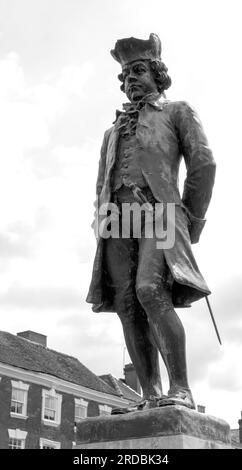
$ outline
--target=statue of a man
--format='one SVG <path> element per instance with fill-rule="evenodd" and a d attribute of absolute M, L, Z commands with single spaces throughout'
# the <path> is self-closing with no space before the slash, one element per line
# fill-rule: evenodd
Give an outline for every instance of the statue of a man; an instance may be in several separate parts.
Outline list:
<path fill-rule="evenodd" d="M 116 204 L 121 222 L 123 207 L 135 203 L 141 204 L 147 203 L 153 207 L 158 203 L 165 205 L 173 204 L 175 211 L 175 221 L 173 225 L 175 236 L 173 246 L 161 249 L 157 247 L 157 234 L 147 237 L 144 228 L 144 217 L 141 217 L 141 236 L 136 236 L 132 228 L 129 237 L 110 233 L 110 237 L 99 237 L 87 302 L 92 303 L 94 312 L 116 312 L 122 323 L 126 345 L 143 391 L 143 399 L 138 405 L 113 412 L 125 412 L 170 404 L 178 404 L 194 409 L 195 405 L 188 382 L 187 373 L 184 328 L 174 308 L 189 307 L 191 303 L 211 293 L 197 266 L 191 247 L 191 243 L 197 243 L 205 222 L 205 216 L 211 197 L 215 174 L 215 163 L 199 119 L 196 113 L 185 101 L 167 101 L 164 92 L 172 84 L 167 69 L 161 59 L 161 43 L 158 35 L 150 34 L 149 40 L 141 40 L 132 37 L 118 40 L 111 54 L 122 65 L 122 73 L 118 76 L 122 83 L 121 87 L 130 102 L 123 105 L 123 112 L 118 112 L 114 126 L 106 131 L 101 151 L 97 184 L 98 209 L 106 202 Z M 170 385 L 167 395 L 163 395 L 158 358 L 160 353 L 167 369 Z M 178 188 L 179 167 L 182 157 L 185 161 L 187 172 L 182 198 Z M 168 208 L 163 213 L 169 223 Z"/>

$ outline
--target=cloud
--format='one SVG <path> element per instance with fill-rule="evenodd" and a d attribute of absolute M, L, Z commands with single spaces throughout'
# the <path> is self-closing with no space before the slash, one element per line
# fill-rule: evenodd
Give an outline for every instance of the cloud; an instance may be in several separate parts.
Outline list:
<path fill-rule="evenodd" d="M 0 180 L 8 178 L 11 182 L 10 175 L 21 169 L 23 155 L 25 150 L 34 147 L 40 147 L 46 145 L 49 140 L 49 134 L 47 122 L 34 104 L 28 97 L 28 89 L 25 78 L 23 69 L 20 63 L 19 56 L 15 53 L 8 53 L 4 59 L 0 60 L 0 125 L 1 129 L 0 150 L 0 168 L 1 172 Z"/>
<path fill-rule="evenodd" d="M 213 382 L 212 378 L 216 369 L 222 371 L 223 365 L 226 358 L 223 348 L 219 344 L 205 300 L 203 299 L 197 302 L 189 309 L 178 311 L 180 317 L 184 327 L 186 335 L 186 346 L 189 382 L 192 388 L 200 386 L 203 382 L 207 383 Z M 212 301 L 214 314 L 216 321 L 223 343 L 230 347 L 235 337 L 231 334 L 228 338 L 228 328 L 221 323 L 219 315 L 222 312 L 215 307 Z M 234 330 L 238 329 L 238 322 L 231 319 L 231 325 L 234 325 Z M 237 334 L 241 336 L 241 329 Z M 223 381 L 221 378 L 220 382 L 222 386 Z M 236 381 L 233 386 L 237 387 Z M 233 376 L 233 381 L 237 378 Z M 226 305 L 225 310 L 226 313 Z M 232 381 L 232 373 L 231 378 Z"/>
<path fill-rule="evenodd" d="M 57 87 L 60 91 L 62 95 L 72 96 L 73 95 L 82 98 L 84 97 L 83 89 L 85 85 L 89 82 L 90 78 L 94 76 L 95 70 L 94 63 L 90 62 L 86 62 L 81 65 L 77 66 L 78 65 L 69 65 L 65 66 L 62 70 L 59 78 L 57 82 Z"/>
<path fill-rule="evenodd" d="M 0 62 L 0 100 L 17 98 L 24 92 L 25 86 L 25 80 L 23 70 L 19 62 L 19 56 L 14 52 L 9 52 Z"/>
<path fill-rule="evenodd" d="M 28 160 L 34 173 L 39 179 L 64 177 L 62 178 L 72 177 L 79 174 L 79 178 L 83 185 L 86 185 L 83 176 L 85 171 L 85 180 L 93 177 L 92 173 L 94 169 L 94 163 L 97 164 L 95 156 L 99 155 L 99 149 L 96 148 L 96 143 L 86 142 L 79 146 L 67 146 L 61 145 L 56 147 L 32 150 L 32 151 L 28 153 Z"/>
<path fill-rule="evenodd" d="M 72 351 L 75 356 L 86 363 L 85 365 L 98 374 L 108 371 L 118 376 L 122 376 L 122 367 L 124 342 L 123 333 L 120 320 L 115 313 L 101 313 L 95 314 L 91 311 L 91 307 L 86 304 L 79 312 L 63 317 L 58 321 L 56 331 L 54 335 L 51 339 L 58 349 L 62 337 L 65 336 L 65 344 L 64 346 L 66 354 Z"/>
<path fill-rule="evenodd" d="M 67 110 L 68 106 L 72 105 L 72 99 L 79 100 L 85 100 L 84 88 L 88 81 L 94 74 L 94 64 L 87 62 L 80 65 L 65 65 L 57 75 L 49 77 L 32 87 L 26 90 L 26 99 L 32 103 L 38 110 L 39 114 L 43 116 L 47 121 L 49 125 L 54 124 L 56 120 L 60 118 Z"/>
<path fill-rule="evenodd" d="M 6 55 L 0 62 L 0 125 L 1 129 L 0 154 L 5 157 L 0 161 L 1 167 L 12 169 L 12 163 L 19 165 L 26 151 L 30 149 L 36 149 L 46 147 L 50 141 L 50 129 L 66 111 L 68 107 L 72 104 L 72 99 L 85 100 L 84 86 L 94 73 L 94 66 L 89 62 L 78 65 L 64 65 L 57 75 L 44 78 L 41 82 L 31 86 L 26 82 L 24 69 L 21 65 L 19 55 L 13 52 Z"/>
<path fill-rule="evenodd" d="M 40 309 L 42 310 L 47 309 L 51 310 L 56 308 L 61 309 L 71 309 L 80 307 L 81 303 L 81 299 L 80 292 L 73 288 L 69 288 L 65 286 L 49 286 L 51 285 L 43 286 L 24 286 L 19 283 L 21 282 L 15 282 L 8 288 L 6 292 L 0 295 L 0 305 L 11 308 L 14 307 L 32 309 Z"/>
<path fill-rule="evenodd" d="M 225 393 L 239 391 L 242 385 L 241 380 L 240 368 L 241 346 L 242 322 L 240 313 L 241 307 L 241 295 L 240 288 L 241 284 L 239 276 L 235 275 L 226 284 L 226 286 L 221 285 L 218 292 L 215 291 L 211 297 L 211 303 L 216 321 L 222 341 L 222 347 L 219 345 L 213 325 L 206 304 L 204 300 L 194 303 L 191 309 L 178 312 L 186 331 L 187 347 L 187 357 L 189 382 L 192 388 L 199 389 L 204 382 L 211 389 L 215 389 Z"/>
<path fill-rule="evenodd" d="M 241 283 L 239 279 L 241 268 L 238 253 L 241 237 L 241 220 L 239 208 L 241 171 L 238 150 L 240 146 L 240 87 L 241 79 L 239 55 L 240 14 L 228 7 L 221 8 L 220 22 L 217 22 L 217 8 L 203 2 L 194 7 L 177 2 L 172 36 L 169 21 L 161 27 L 159 13 L 155 18 L 150 4 L 124 1 L 114 10 L 112 1 L 106 1 L 106 9 L 99 1 L 94 12 L 92 2 L 75 2 L 75 9 L 64 1 L 50 2 L 43 0 L 37 5 L 28 0 L 21 2 L 5 2 L 7 7 L 1 7 L 3 21 L 0 51 L 19 50 L 19 55 L 13 52 L 0 57 L 0 242 L 1 266 L 8 264 L 8 270 L 0 272 L 0 296 L 1 310 L 6 312 L 1 321 L 7 330 L 46 328 L 50 346 L 76 356 L 97 373 L 110 371 L 120 376 L 122 368 L 122 329 L 116 314 L 92 314 L 90 307 L 84 305 L 84 297 L 88 287 L 95 248 L 95 241 L 90 227 L 94 210 L 93 205 L 99 150 L 103 133 L 114 120 L 115 110 L 126 99 L 119 89 L 117 77 L 121 67 L 110 57 L 109 51 L 118 38 L 132 36 L 147 38 L 152 29 L 161 36 L 165 62 L 174 82 L 167 95 L 169 99 L 186 99 L 196 107 L 201 117 L 218 165 L 216 182 L 207 222 L 199 247 L 194 246 L 194 252 L 200 269 L 212 290 L 211 302 L 223 343 L 229 348 L 234 343 L 235 349 L 223 351 L 218 344 L 205 301 L 196 302 L 191 309 L 180 313 L 186 332 L 190 387 L 196 388 L 198 399 L 206 396 L 206 404 L 220 416 L 226 403 L 227 413 L 236 406 L 240 409 L 240 394 L 232 389 L 238 390 L 240 373 L 238 359 L 241 355 Z M 170 18 L 173 14 L 174 2 L 163 5 L 157 0 L 152 2 L 157 12 Z M 229 56 L 229 69 L 233 71 L 233 85 L 228 92 L 228 64 L 224 58 Z M 37 215 L 37 209 L 43 206 L 47 207 L 47 213 L 41 212 Z M 202 30 L 205 20 L 207 29 L 205 37 Z M 224 29 L 230 31 L 224 41 Z M 206 383 L 208 395 L 202 394 Z M 195 42 L 191 44 L 191 29 Z"/>
<path fill-rule="evenodd" d="M 216 297 L 214 298 L 214 302 L 219 313 L 220 318 L 222 322 L 230 323 L 231 322 L 237 322 L 241 317 L 240 313 L 242 300 L 242 292 L 241 288 L 242 284 L 242 274 L 238 275 L 231 274 L 231 276 L 222 283 L 221 283 L 216 292 Z"/>
<path fill-rule="evenodd" d="M 40 207 L 37 209 L 32 225 L 23 220 L 18 220 L 9 224 L 5 230 L 0 231 L 0 258 L 10 261 L 11 259 L 20 258 L 29 258 L 35 254 L 38 234 L 49 226 L 50 221 L 49 212 L 46 207 Z"/>
<path fill-rule="evenodd" d="M 9 258 L 7 259 L 18 257 L 29 257 L 31 252 L 30 243 L 28 239 L 29 233 L 28 227 L 26 227 L 21 230 L 13 230 L 15 229 L 10 230 L 6 233 L 2 234 L 0 232 L 0 257 L 3 258 Z"/>
<path fill-rule="evenodd" d="M 241 345 L 238 347 L 234 345 L 227 343 L 224 347 L 222 352 L 222 356 L 219 361 L 216 361 L 216 363 L 209 366 L 209 372 L 208 383 L 211 389 L 230 392 L 237 392 L 241 391 L 242 386 L 241 367 L 241 363 L 240 359 L 242 355 L 242 349 Z"/>
<path fill-rule="evenodd" d="M 242 331 L 241 304 L 242 306 L 242 293 L 241 289 L 242 283 L 242 276 L 238 274 L 233 274 L 220 284 L 214 293 L 214 296 L 212 300 L 213 304 L 214 313 L 217 319 L 222 338 L 226 343 L 233 342 L 241 343 Z"/>

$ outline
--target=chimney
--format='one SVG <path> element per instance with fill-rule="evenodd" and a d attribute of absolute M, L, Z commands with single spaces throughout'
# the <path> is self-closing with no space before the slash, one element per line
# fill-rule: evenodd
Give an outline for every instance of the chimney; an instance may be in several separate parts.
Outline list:
<path fill-rule="evenodd" d="M 28 330 L 26 331 L 25 331 L 17 333 L 17 336 L 21 337 L 28 340 L 41 345 L 45 347 L 47 347 L 47 336 L 44 335 L 39 333 Z"/>
<path fill-rule="evenodd" d="M 205 406 L 201 405 L 197 405 L 197 411 L 201 413 L 205 413 Z"/>
<path fill-rule="evenodd" d="M 135 369 L 132 363 L 128 363 L 130 364 L 126 364 L 124 368 L 124 373 L 125 381 L 126 385 L 127 385 L 138 393 L 141 394 L 141 388 Z"/>
<path fill-rule="evenodd" d="M 239 441 L 242 445 L 242 411 L 241 414 L 241 419 L 238 420 L 239 428 Z"/>

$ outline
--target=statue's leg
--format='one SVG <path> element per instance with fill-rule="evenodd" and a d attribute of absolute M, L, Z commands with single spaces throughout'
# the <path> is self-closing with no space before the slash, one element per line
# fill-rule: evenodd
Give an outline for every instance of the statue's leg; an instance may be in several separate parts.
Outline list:
<path fill-rule="evenodd" d="M 162 390 L 159 365 L 158 349 L 152 342 L 152 336 L 149 323 L 145 314 L 145 317 L 139 305 L 136 310 L 123 308 L 118 314 L 122 323 L 126 345 L 133 364 L 140 382 L 143 392 L 143 397 L 146 399 L 151 399 L 162 396 Z"/>
<path fill-rule="evenodd" d="M 139 261 L 136 286 L 137 296 L 146 313 L 159 350 L 166 366 L 170 383 L 170 388 L 169 395 L 180 396 L 184 392 L 187 396 L 188 406 L 194 407 L 192 396 L 188 385 L 186 359 L 185 344 L 185 334 L 183 326 L 173 307 L 171 290 L 166 281 L 167 275 L 167 267 L 164 255 L 162 250 L 157 249 L 155 239 L 144 239 L 140 239 Z"/>
<path fill-rule="evenodd" d="M 138 244 L 137 240 L 131 239 L 109 239 L 105 240 L 105 268 L 108 274 L 110 286 L 113 291 L 116 309 L 122 323 L 126 345 L 131 359 L 134 366 L 142 388 L 144 398 L 159 397 L 162 395 L 162 390 L 159 365 L 159 355 L 158 350 L 154 343 L 154 340 L 146 314 L 136 298 L 135 286 L 138 258 Z"/>

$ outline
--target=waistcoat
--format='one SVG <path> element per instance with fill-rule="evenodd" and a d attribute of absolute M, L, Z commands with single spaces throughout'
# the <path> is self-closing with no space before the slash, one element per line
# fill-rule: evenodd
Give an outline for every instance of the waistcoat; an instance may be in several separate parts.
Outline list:
<path fill-rule="evenodd" d="M 139 154 L 140 146 L 136 137 L 136 135 L 130 135 L 126 137 L 120 136 L 118 145 L 116 161 L 112 177 L 112 182 L 111 186 L 113 191 L 117 191 L 123 185 L 128 187 L 131 183 L 135 183 L 141 188 L 148 186 L 143 176 L 139 160 Z"/>

